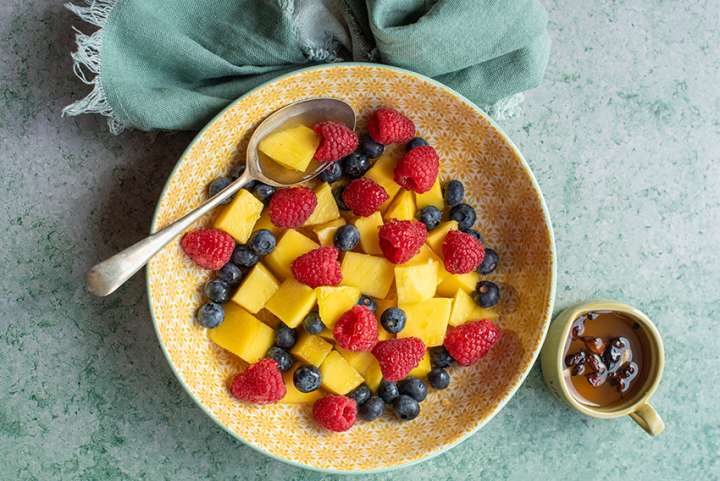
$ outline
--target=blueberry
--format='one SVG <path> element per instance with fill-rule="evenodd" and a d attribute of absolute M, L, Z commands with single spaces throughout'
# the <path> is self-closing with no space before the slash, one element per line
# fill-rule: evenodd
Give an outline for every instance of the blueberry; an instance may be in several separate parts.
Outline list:
<path fill-rule="evenodd" d="M 215 279 L 206 283 L 204 290 L 206 296 L 212 301 L 219 304 L 224 304 L 230 299 L 231 295 L 230 290 L 228 284 L 224 281 L 219 279 Z"/>
<path fill-rule="evenodd" d="M 394 307 L 390 307 L 383 312 L 381 316 L 381 323 L 384 329 L 390 333 L 397 334 L 404 328 L 406 320 L 406 314 L 402 309 Z"/>
<path fill-rule="evenodd" d="M 487 308 L 491 307 L 497 304 L 500 298 L 500 291 L 498 285 L 490 281 L 480 281 L 477 285 L 473 297 L 476 303 L 482 307 Z"/>
<path fill-rule="evenodd" d="M 395 383 L 384 380 L 382 380 L 377 390 L 377 394 L 384 402 L 389 403 L 393 402 L 399 395 L 398 387 Z"/>
<path fill-rule="evenodd" d="M 291 368 L 295 361 L 294 357 L 290 353 L 284 349 L 276 346 L 274 346 L 269 349 L 267 353 L 267 357 L 272 359 L 276 361 L 278 365 L 279 370 L 283 372 L 287 371 Z"/>
<path fill-rule="evenodd" d="M 272 252 L 276 246 L 276 239 L 272 232 L 266 229 L 261 229 L 252 234 L 247 244 L 254 254 L 258 256 L 264 256 Z"/>
<path fill-rule="evenodd" d="M 461 203 L 464 197 L 464 186 L 461 181 L 456 180 L 452 180 L 447 182 L 444 189 L 444 195 L 445 203 L 449 206 L 454 206 Z"/>
<path fill-rule="evenodd" d="M 361 149 L 369 158 L 374 159 L 381 156 L 384 151 L 384 145 L 376 142 L 368 135 L 366 135 L 361 138 Z"/>
<path fill-rule="evenodd" d="M 423 381 L 415 377 L 410 376 L 398 382 L 398 389 L 401 395 L 407 395 L 419 402 L 421 402 L 427 397 L 427 387 Z"/>
<path fill-rule="evenodd" d="M 217 276 L 220 279 L 226 282 L 230 286 L 235 286 L 239 284 L 243 277 L 245 273 L 245 271 L 236 265 L 231 262 L 228 262 L 218 271 Z"/>
<path fill-rule="evenodd" d="M 319 177 L 321 181 L 329 183 L 335 182 L 341 178 L 343 173 L 342 168 L 340 162 L 332 162 L 323 170 Z"/>
<path fill-rule="evenodd" d="M 323 331 L 325 327 L 324 323 L 321 320 L 317 312 L 313 311 L 306 315 L 303 321 L 303 326 L 306 332 L 316 335 Z"/>
<path fill-rule="evenodd" d="M 475 238 L 477 240 L 482 243 L 484 243 L 484 240 L 482 236 L 477 230 L 471 229 L 462 229 L 462 232 L 469 234 Z"/>
<path fill-rule="evenodd" d="M 350 210 L 345 203 L 342 197 L 342 195 L 345 189 L 345 186 L 340 186 L 333 189 L 333 195 L 335 199 L 337 205 L 340 210 L 346 211 Z"/>
<path fill-rule="evenodd" d="M 444 389 L 448 387 L 450 382 L 450 376 L 446 370 L 442 368 L 433 368 L 428 374 L 427 379 L 431 386 L 435 389 Z"/>
<path fill-rule="evenodd" d="M 276 191 L 275 187 L 265 184 L 261 182 L 257 182 L 252 188 L 252 191 L 256 198 L 262 202 L 266 202 Z"/>
<path fill-rule="evenodd" d="M 358 406 L 363 405 L 372 395 L 371 391 L 367 384 L 363 383 L 346 395 L 355 400 Z"/>
<path fill-rule="evenodd" d="M 433 206 L 426 206 L 419 211 L 416 215 L 417 219 L 425 225 L 428 231 L 433 229 L 438 226 L 440 222 L 442 217 L 442 213 L 437 207 Z"/>
<path fill-rule="evenodd" d="M 310 365 L 303 365 L 296 370 L 293 375 L 293 382 L 298 391 L 305 393 L 311 392 L 317 390 L 321 384 L 321 375 L 320 371 L 317 367 Z"/>
<path fill-rule="evenodd" d="M 449 215 L 450 219 L 457 221 L 461 230 L 471 229 L 476 220 L 476 214 L 474 209 L 466 203 L 461 203 L 451 208 Z"/>
<path fill-rule="evenodd" d="M 370 163 L 367 156 L 363 153 L 357 152 L 353 152 L 341 160 L 342 164 L 342 169 L 345 175 L 353 179 L 361 177 L 370 169 Z"/>
<path fill-rule="evenodd" d="M 414 419 L 419 415 L 420 409 L 419 403 L 413 398 L 407 395 L 401 395 L 393 401 L 393 409 L 396 416 L 400 419 L 405 421 Z"/>
<path fill-rule="evenodd" d="M 420 137 L 415 137 L 408 142 L 405 147 L 407 152 L 417 147 L 423 146 L 427 146 L 428 142 L 422 138 Z"/>
<path fill-rule="evenodd" d="M 281 323 L 277 328 L 275 332 L 275 345 L 284 349 L 288 349 L 292 348 L 295 344 L 297 338 L 295 330 Z"/>
<path fill-rule="evenodd" d="M 242 245 L 237 245 L 234 250 L 231 259 L 232 262 L 237 265 L 243 267 L 251 267 L 255 265 L 259 260 L 259 256 L 252 251 L 248 246 Z"/>
<path fill-rule="evenodd" d="M 363 294 L 364 295 L 361 295 L 357 303 L 357 304 L 365 307 L 374 313 L 377 311 L 377 304 L 374 299 L 368 296 Z"/>
<path fill-rule="evenodd" d="M 429 352 L 431 363 L 434 368 L 447 368 L 452 364 L 454 360 L 448 352 L 444 346 L 440 346 L 430 348 Z"/>
<path fill-rule="evenodd" d="M 483 261 L 477 269 L 476 269 L 478 273 L 483 274 L 489 274 L 493 272 L 496 268 L 499 261 L 499 257 L 495 250 L 489 248 L 485 248 L 485 255 Z"/>
<path fill-rule="evenodd" d="M 337 229 L 334 235 L 334 244 L 340 251 L 350 251 L 356 247 L 360 240 L 359 230 L 354 225 L 346 224 Z"/>
<path fill-rule="evenodd" d="M 197 322 L 203 326 L 208 328 L 212 328 L 216 327 L 222 323 L 224 319 L 224 310 L 222 305 L 211 302 L 204 304 L 198 309 L 196 316 Z"/>
<path fill-rule="evenodd" d="M 209 197 L 212 197 L 221 191 L 233 181 L 227 177 L 219 177 L 211 182 L 208 187 L 208 193 Z M 232 200 L 232 196 L 221 203 L 226 204 Z"/>
<path fill-rule="evenodd" d="M 374 396 L 369 399 L 363 404 L 359 407 L 358 412 L 361 418 L 367 421 L 372 421 L 376 419 L 381 416 L 384 412 L 384 402 L 379 398 Z"/>

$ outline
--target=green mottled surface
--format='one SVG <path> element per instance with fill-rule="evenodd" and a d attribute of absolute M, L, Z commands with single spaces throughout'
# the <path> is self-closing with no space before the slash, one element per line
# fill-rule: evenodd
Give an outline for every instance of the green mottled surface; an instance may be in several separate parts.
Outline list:
<path fill-rule="evenodd" d="M 554 222 L 559 255 L 558 308 L 592 296 L 610 296 L 635 304 L 655 319 L 666 340 L 667 372 L 654 401 L 667 423 L 667 432 L 651 440 L 629 420 L 597 421 L 579 416 L 551 398 L 536 367 L 507 407 L 475 436 L 448 453 L 416 467 L 370 478 L 421 481 L 467 479 L 701 480 L 720 478 L 720 354 L 720 257 L 717 250 L 720 239 L 720 40 L 717 2 L 547 0 L 554 50 L 544 85 L 530 93 L 520 115 L 500 122 L 527 156 L 543 188 Z M 0 178 L 0 263 L 3 267 L 0 306 L 0 479 L 5 480 L 309 480 L 334 478 L 272 462 L 228 436 L 195 406 L 173 377 L 161 353 L 151 327 L 142 276 L 135 278 L 114 297 L 98 301 L 82 289 L 83 272 L 94 262 L 142 237 L 147 231 L 153 206 L 168 172 L 192 136 L 128 134 L 116 138 L 106 133 L 104 122 L 98 118 L 59 119 L 60 109 L 87 89 L 70 75 L 71 17 L 57 2 L 46 0 L 5 0 L 0 6 L 0 136 L 2 171 Z"/>

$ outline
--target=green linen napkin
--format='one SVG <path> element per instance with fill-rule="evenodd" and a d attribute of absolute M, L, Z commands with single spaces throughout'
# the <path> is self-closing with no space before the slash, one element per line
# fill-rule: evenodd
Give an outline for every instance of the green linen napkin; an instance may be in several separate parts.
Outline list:
<path fill-rule="evenodd" d="M 90 35 L 76 34 L 78 49 L 73 55 L 75 72 L 82 81 L 93 86 L 89 95 L 65 108 L 63 114 L 97 113 L 108 116 L 110 128 L 115 134 L 128 127 L 143 129 L 199 129 L 218 111 L 250 89 L 278 75 L 313 64 L 347 60 L 380 62 L 400 66 L 432 77 L 462 93 L 486 110 L 518 93 L 540 84 L 549 54 L 546 12 L 537 0 L 86 0 L 85 5 L 66 5 L 74 14 L 100 28 Z"/>

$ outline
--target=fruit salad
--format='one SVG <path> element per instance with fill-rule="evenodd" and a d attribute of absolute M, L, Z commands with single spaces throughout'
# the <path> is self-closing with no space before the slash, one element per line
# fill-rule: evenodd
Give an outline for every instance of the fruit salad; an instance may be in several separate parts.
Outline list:
<path fill-rule="evenodd" d="M 277 190 L 258 181 L 245 185 L 218 214 L 211 227 L 185 233 L 179 245 L 197 266 L 216 272 L 203 288 L 207 301 L 197 309 L 196 322 L 208 329 L 209 340 L 243 360 L 249 366 L 233 378 L 229 392 L 240 402 L 259 404 L 278 403 L 312 404 L 313 417 L 319 426 L 332 431 L 346 431 L 360 418 L 367 423 L 387 413 L 404 422 L 417 417 L 427 396 L 450 385 L 452 369 L 473 365 L 485 356 L 501 338 L 496 309 L 501 294 L 498 285 L 482 277 L 494 272 L 500 259 L 496 251 L 485 246 L 482 236 L 474 228 L 477 213 L 465 200 L 464 185 L 457 179 L 440 180 L 441 156 L 424 138 L 417 137 L 414 122 L 395 109 L 381 108 L 371 113 L 365 136 L 360 137 L 346 126 L 331 121 L 278 129 L 260 142 L 259 151 L 285 168 L 304 171 L 312 160 L 329 164 L 314 184 Z M 212 196 L 232 181 L 228 176 L 212 181 L 208 193 Z"/>

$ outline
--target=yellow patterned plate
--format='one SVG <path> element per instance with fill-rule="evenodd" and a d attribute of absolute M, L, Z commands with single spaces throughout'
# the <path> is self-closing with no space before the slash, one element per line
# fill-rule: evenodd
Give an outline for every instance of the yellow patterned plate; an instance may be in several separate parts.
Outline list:
<path fill-rule="evenodd" d="M 183 386 L 207 414 L 230 433 L 251 446 L 279 460 L 317 470 L 340 472 L 380 471 L 414 463 L 444 452 L 478 430 L 503 407 L 527 375 L 541 347 L 552 310 L 555 280 L 555 253 L 550 221 L 539 187 L 521 154 L 502 131 L 472 103 L 450 89 L 426 77 L 403 70 L 376 65 L 347 63 L 309 68 L 276 79 L 249 92 L 214 118 L 188 147 L 170 177 L 158 203 L 152 227 L 154 232 L 205 200 L 207 184 L 242 161 L 246 143 L 254 127 L 267 115 L 286 104 L 309 97 L 331 96 L 348 101 L 360 115 L 361 131 L 370 112 L 379 106 L 392 106 L 407 114 L 442 158 L 442 177 L 463 179 L 471 203 L 477 208 L 479 227 L 488 244 L 500 253 L 500 269 L 490 277 L 501 285 L 500 325 L 505 332 L 501 343 L 482 361 L 470 368 L 454 369 L 449 389 L 432 392 L 422 406 L 421 415 L 412 422 L 401 423 L 387 416 L 371 423 L 359 421 L 350 431 L 338 434 L 320 430 L 312 423 L 310 406 L 282 404 L 258 407 L 244 404 L 231 398 L 225 385 L 229 377 L 241 369 L 239 360 L 207 340 L 206 330 L 193 322 L 194 312 L 203 300 L 201 290 L 210 273 L 192 265 L 175 240 L 150 262 L 147 271 L 149 298 L 156 331 L 168 361 Z"/>

